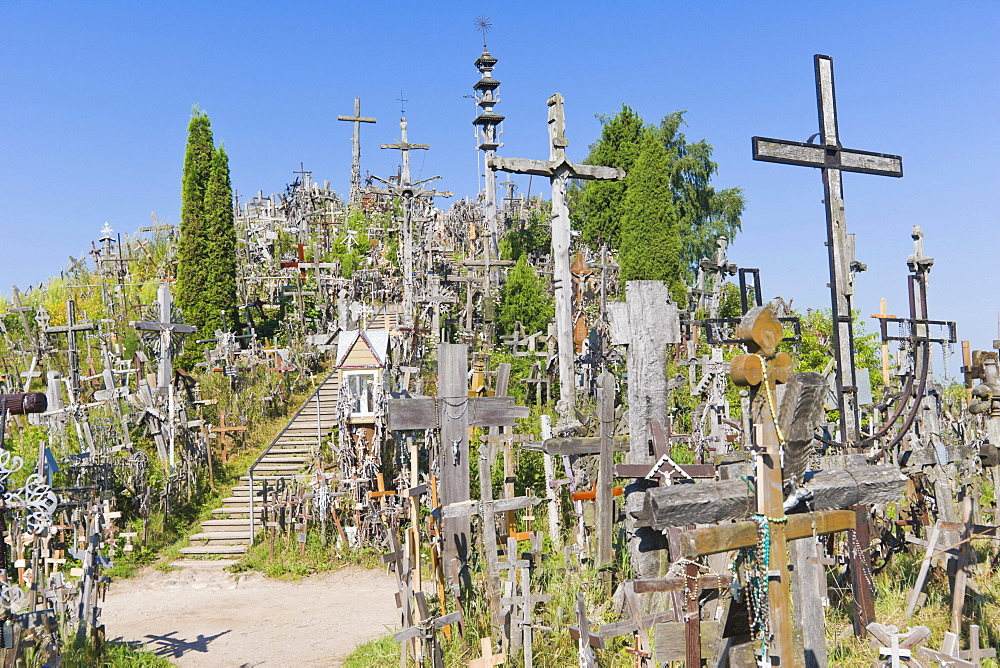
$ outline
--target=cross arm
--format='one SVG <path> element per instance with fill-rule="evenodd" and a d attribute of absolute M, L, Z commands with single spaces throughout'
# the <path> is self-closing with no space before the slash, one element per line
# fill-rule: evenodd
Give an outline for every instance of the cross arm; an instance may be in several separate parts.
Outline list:
<path fill-rule="evenodd" d="M 129 325 L 135 329 L 143 331 L 169 331 L 177 333 L 192 333 L 197 331 L 197 327 L 192 325 L 143 321 L 130 321 Z"/>
<path fill-rule="evenodd" d="M 97 329 L 98 327 L 96 323 L 84 323 L 70 326 L 55 326 L 46 328 L 41 331 L 47 334 L 53 334 L 86 331 L 92 331 Z"/>
<path fill-rule="evenodd" d="M 686 531 L 680 534 L 681 553 L 685 558 L 694 559 L 699 557 L 756 545 L 759 538 L 759 525 L 753 521 L 720 525 Z M 791 540 L 856 529 L 856 513 L 852 510 L 832 510 L 793 515 L 787 516 L 786 539 Z"/>
<path fill-rule="evenodd" d="M 348 116 L 338 115 L 337 120 L 340 121 L 365 122 L 366 123 L 376 123 L 376 119 L 372 117 Z"/>
<path fill-rule="evenodd" d="M 386 149 L 415 150 L 418 149 L 426 150 L 430 148 L 429 144 L 417 144 L 404 142 L 393 144 L 381 144 L 379 148 Z"/>
<path fill-rule="evenodd" d="M 527 159 L 494 157 L 488 162 L 488 166 L 492 169 L 514 173 L 527 174 L 551 177 L 555 175 L 555 163 L 548 161 L 540 161 Z"/>
<path fill-rule="evenodd" d="M 864 151 L 831 146 L 760 137 L 752 137 L 752 143 L 754 160 L 821 168 L 831 168 L 846 171 L 896 177 L 903 177 L 902 156 Z"/>

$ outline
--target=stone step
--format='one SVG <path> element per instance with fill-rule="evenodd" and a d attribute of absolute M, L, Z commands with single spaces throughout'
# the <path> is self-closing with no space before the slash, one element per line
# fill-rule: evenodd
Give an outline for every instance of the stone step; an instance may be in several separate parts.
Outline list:
<path fill-rule="evenodd" d="M 191 543 L 198 542 L 214 546 L 217 545 L 235 545 L 249 543 L 251 535 L 249 531 L 239 532 L 232 531 L 228 532 L 197 533 L 190 536 Z"/>
<path fill-rule="evenodd" d="M 298 478 L 306 478 L 305 474 L 297 475 L 266 475 L 255 473 L 254 478 L 254 483 L 255 487 L 261 487 L 263 481 L 267 481 L 269 484 L 279 479 L 283 478 L 289 481 L 293 481 Z M 239 480 L 249 485 L 249 476 L 242 476 Z"/>
<path fill-rule="evenodd" d="M 304 464 L 310 461 L 310 457 L 298 456 L 283 456 L 280 454 L 269 454 L 261 459 L 256 468 L 258 471 L 263 465 L 274 464 L 295 464 L 299 465 Z"/>
<path fill-rule="evenodd" d="M 213 517 L 223 516 L 232 519 L 243 518 L 249 519 L 249 505 L 240 507 L 238 506 L 234 506 L 218 508 L 212 510 Z M 257 519 L 259 508 L 255 508 L 255 522 Z"/>
<path fill-rule="evenodd" d="M 202 521 L 201 526 L 203 531 L 220 533 L 223 532 L 248 532 L 249 523 L 247 519 L 213 519 Z M 261 527 L 261 519 L 259 515 L 255 517 L 255 524 L 259 530 Z"/>
<path fill-rule="evenodd" d="M 233 496 L 224 498 L 221 502 L 224 507 L 232 507 L 235 505 L 241 505 L 249 508 L 249 495 L 242 496 Z"/>
<path fill-rule="evenodd" d="M 183 554 L 200 555 L 214 555 L 218 554 L 235 555 L 241 555 L 246 552 L 248 545 L 224 545 L 202 546 L 192 546 L 180 548 L 179 552 Z"/>

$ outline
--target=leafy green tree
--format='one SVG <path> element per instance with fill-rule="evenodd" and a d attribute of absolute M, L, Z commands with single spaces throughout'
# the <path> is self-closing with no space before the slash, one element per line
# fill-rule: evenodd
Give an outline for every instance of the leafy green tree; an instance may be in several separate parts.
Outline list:
<path fill-rule="evenodd" d="M 638 156 L 631 171 L 626 177 L 626 190 L 620 222 L 621 245 L 619 256 L 621 280 L 660 280 L 666 282 L 677 303 L 684 303 L 684 288 L 680 260 L 681 244 L 677 211 L 671 193 L 671 183 L 668 169 L 670 156 L 654 129 L 647 129 L 644 133 Z"/>
<path fill-rule="evenodd" d="M 654 133 L 667 155 L 658 157 L 658 165 L 668 186 L 665 196 L 672 202 L 677 221 L 676 230 L 679 240 L 676 258 L 682 279 L 690 276 L 699 261 L 714 254 L 716 238 L 722 234 L 732 240 L 740 228 L 740 217 L 746 203 L 741 188 L 717 190 L 710 183 L 719 166 L 711 159 L 712 147 L 705 139 L 691 143 L 680 130 L 685 121 L 683 110 L 668 114 L 656 126 L 646 123 L 629 107 L 623 105 L 622 110 L 612 118 L 602 118 L 602 135 L 592 146 L 585 163 L 624 168 L 628 174 L 640 167 L 639 162 L 650 131 Z M 592 246 L 607 242 L 623 254 L 629 242 L 642 241 L 641 237 L 625 238 L 624 222 L 627 212 L 628 191 L 635 183 L 648 188 L 650 179 L 626 177 L 622 182 L 588 181 L 570 188 L 570 209 L 574 226 L 581 231 L 583 241 Z"/>
<path fill-rule="evenodd" d="M 544 330 L 554 315 L 554 305 L 544 286 L 543 282 L 535 270 L 526 262 L 526 258 L 523 254 L 507 275 L 507 279 L 500 291 L 500 302 L 496 320 L 497 329 L 501 335 L 513 332 L 517 322 L 521 322 L 526 332 L 531 333 Z"/>
<path fill-rule="evenodd" d="M 740 218 L 746 203 L 742 189 L 737 187 L 717 190 L 709 184 L 718 170 L 718 165 L 711 158 L 713 148 L 704 138 L 691 144 L 679 129 L 684 124 L 683 111 L 676 111 L 664 117 L 660 122 L 658 133 L 668 153 L 668 171 L 681 234 L 681 262 L 692 271 L 702 258 L 713 256 L 717 236 L 725 236 L 732 240 L 740 229 Z"/>

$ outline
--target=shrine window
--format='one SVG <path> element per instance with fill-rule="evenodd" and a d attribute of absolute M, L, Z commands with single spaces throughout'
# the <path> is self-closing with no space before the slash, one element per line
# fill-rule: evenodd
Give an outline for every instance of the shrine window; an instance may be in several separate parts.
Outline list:
<path fill-rule="evenodd" d="M 345 392 L 351 403 L 351 417 L 359 417 L 374 416 L 375 408 L 376 373 L 372 371 L 351 371 L 344 373 L 344 381 L 342 391 Z"/>

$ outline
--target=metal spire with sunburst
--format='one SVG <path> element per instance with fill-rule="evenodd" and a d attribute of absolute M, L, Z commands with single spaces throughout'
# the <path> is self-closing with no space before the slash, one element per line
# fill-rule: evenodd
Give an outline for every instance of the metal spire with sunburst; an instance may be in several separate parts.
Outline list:
<path fill-rule="evenodd" d="M 483 37 L 484 52 L 487 48 L 486 34 L 492 29 L 492 24 L 486 15 L 481 15 L 475 18 L 475 23 L 476 29 L 480 31 Z"/>

